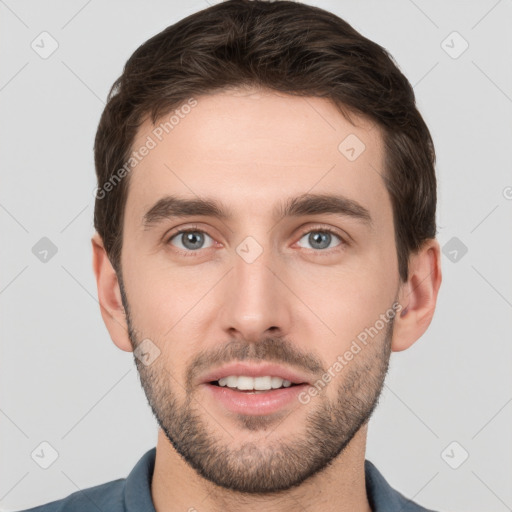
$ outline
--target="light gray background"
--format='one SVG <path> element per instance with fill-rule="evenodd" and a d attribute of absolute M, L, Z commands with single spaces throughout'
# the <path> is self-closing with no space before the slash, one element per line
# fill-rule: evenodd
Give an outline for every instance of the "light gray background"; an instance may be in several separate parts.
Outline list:
<path fill-rule="evenodd" d="M 91 261 L 94 175 L 93 140 L 106 95 L 128 57 L 145 40 L 181 18 L 207 6 L 206 1 L 23 1 L 1 0 L 0 136 L 2 184 L 0 192 L 1 248 L 0 285 L 1 330 L 0 407 L 0 510 L 15 510 L 61 498 L 78 490 L 126 476 L 141 455 L 156 444 L 156 424 L 139 383 L 132 355 L 115 348 L 101 319 Z M 456 512 L 512 510 L 512 388 L 511 383 L 512 241 L 512 183 L 510 146 L 512 133 L 512 1 L 324 1 L 309 2 L 337 13 L 365 35 L 388 49 L 414 86 L 421 111 L 434 137 L 438 158 L 439 201 L 438 208 L 439 240 L 442 246 L 455 236 L 469 248 L 455 263 L 443 254 L 443 281 L 435 317 L 427 334 L 406 352 L 394 353 L 382 400 L 370 424 L 367 455 L 396 489 L 428 508 Z M 48 59 L 42 59 L 30 46 L 43 30 L 49 32 L 60 46 Z M 45 471 L 30 456 L 44 440 L 58 451 L 59 458 Z M 455 30 L 469 43 L 469 48 L 456 59 L 447 54 L 441 43 Z M 40 238 L 49 237 L 59 251 L 44 264 L 31 251 Z M 460 444 L 447 452 L 453 464 L 466 449 L 470 457 L 457 469 L 450 468 L 441 454 L 454 441 Z M 452 53 L 460 49 L 461 40 L 448 39 Z"/>

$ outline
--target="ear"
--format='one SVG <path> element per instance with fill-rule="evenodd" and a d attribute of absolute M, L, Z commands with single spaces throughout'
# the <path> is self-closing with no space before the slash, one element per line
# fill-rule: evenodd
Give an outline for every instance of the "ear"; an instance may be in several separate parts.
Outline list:
<path fill-rule="evenodd" d="M 441 264 L 441 253 L 439 244 L 436 239 L 428 239 L 420 249 L 409 258 L 409 279 L 401 285 L 399 293 L 399 302 L 403 308 L 395 317 L 391 350 L 397 352 L 407 349 L 422 336 L 430 324 L 434 313 L 439 289 L 442 281 Z"/>
<path fill-rule="evenodd" d="M 133 349 L 129 338 L 126 317 L 122 301 L 117 275 L 108 257 L 104 248 L 103 242 L 99 234 L 95 233 L 91 240 L 93 252 L 93 268 L 96 278 L 101 314 L 104 322 L 115 345 L 123 351 L 131 352 Z"/>

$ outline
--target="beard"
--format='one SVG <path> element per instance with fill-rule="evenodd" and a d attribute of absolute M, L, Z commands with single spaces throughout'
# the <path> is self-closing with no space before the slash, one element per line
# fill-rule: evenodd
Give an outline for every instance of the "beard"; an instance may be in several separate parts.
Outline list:
<path fill-rule="evenodd" d="M 212 351 L 202 352 L 186 367 L 186 384 L 179 383 L 173 373 L 163 365 L 164 356 L 147 366 L 134 356 L 141 383 L 152 411 L 160 427 L 175 450 L 198 474 L 218 486 L 238 492 L 262 495 L 286 490 L 301 484 L 314 475 L 324 470 L 340 455 L 356 434 L 369 420 L 378 403 L 388 369 L 394 318 L 390 318 L 383 336 L 376 336 L 329 382 L 328 386 L 337 386 L 336 397 L 332 400 L 322 391 L 310 401 L 302 433 L 271 443 L 246 442 L 236 447 L 232 437 L 222 440 L 225 430 L 194 397 L 198 389 L 192 386 L 193 377 L 206 368 L 212 368 L 218 364 L 238 360 L 265 361 L 289 364 L 317 375 L 326 373 L 316 356 L 297 352 L 293 344 L 282 338 L 266 337 L 256 343 L 247 343 L 235 340 Z M 286 415 L 280 413 L 268 416 L 236 415 L 239 427 L 251 431 L 263 431 L 275 425 L 274 429 L 298 408 L 306 406 L 300 403 Z M 121 279 L 119 279 L 122 299 L 124 305 L 130 340 L 134 349 L 143 341 L 130 317 L 128 303 Z M 185 400 L 179 400 L 179 394 L 185 390 Z"/>

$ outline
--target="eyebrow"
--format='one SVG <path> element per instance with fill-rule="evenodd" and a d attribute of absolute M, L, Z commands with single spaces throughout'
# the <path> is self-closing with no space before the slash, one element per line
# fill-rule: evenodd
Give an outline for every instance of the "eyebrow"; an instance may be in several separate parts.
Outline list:
<path fill-rule="evenodd" d="M 288 217 L 296 217 L 320 214 L 332 214 L 354 218 L 370 228 L 373 224 L 370 212 L 358 202 L 342 195 L 322 194 L 305 194 L 288 199 L 273 209 L 273 216 L 276 221 Z M 233 212 L 220 202 L 214 199 L 206 198 L 196 198 L 190 199 L 169 195 L 161 198 L 144 214 L 142 221 L 144 230 L 148 230 L 164 220 L 193 216 L 214 217 L 223 220 L 229 220 L 233 218 Z"/>

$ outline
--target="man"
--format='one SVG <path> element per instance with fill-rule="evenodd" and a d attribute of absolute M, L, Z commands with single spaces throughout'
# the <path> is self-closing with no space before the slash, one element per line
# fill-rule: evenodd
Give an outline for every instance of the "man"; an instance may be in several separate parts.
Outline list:
<path fill-rule="evenodd" d="M 93 261 L 103 319 L 116 346 L 133 352 L 143 388 L 160 427 L 157 446 L 144 455 L 127 478 L 99 485 L 31 511 L 230 511 L 239 510 L 373 512 L 427 510 L 395 491 L 365 455 L 368 422 L 379 400 L 391 352 L 405 350 L 421 337 L 431 322 L 441 281 L 440 254 L 435 225 L 436 198 L 435 155 L 431 136 L 417 109 L 412 88 L 385 50 L 362 36 L 341 19 L 321 9 L 294 2 L 229 0 L 194 14 L 159 33 L 136 50 L 112 89 L 96 135 L 95 160 L 98 183 L 94 216 Z"/>

